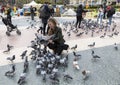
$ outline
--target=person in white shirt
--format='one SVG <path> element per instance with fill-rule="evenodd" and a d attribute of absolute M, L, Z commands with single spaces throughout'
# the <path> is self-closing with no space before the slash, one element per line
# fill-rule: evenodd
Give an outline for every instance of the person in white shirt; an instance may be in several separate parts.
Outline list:
<path fill-rule="evenodd" d="M 100 26 L 102 23 L 103 16 L 104 12 L 103 7 L 101 4 L 100 7 L 98 10 L 97 22 L 98 24 L 100 19 Z"/>

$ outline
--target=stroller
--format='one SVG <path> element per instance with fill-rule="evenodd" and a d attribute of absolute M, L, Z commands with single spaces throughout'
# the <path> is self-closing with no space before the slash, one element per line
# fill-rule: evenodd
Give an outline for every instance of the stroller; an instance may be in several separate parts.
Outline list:
<path fill-rule="evenodd" d="M 9 36 L 10 36 L 10 32 L 15 31 L 17 31 L 15 32 L 19 35 L 21 35 L 21 33 L 19 29 L 18 30 L 17 26 L 14 26 L 10 21 L 10 20 L 5 17 L 5 18 L 2 16 L 1 15 L 2 21 L 6 26 L 7 28 L 6 35 Z"/>

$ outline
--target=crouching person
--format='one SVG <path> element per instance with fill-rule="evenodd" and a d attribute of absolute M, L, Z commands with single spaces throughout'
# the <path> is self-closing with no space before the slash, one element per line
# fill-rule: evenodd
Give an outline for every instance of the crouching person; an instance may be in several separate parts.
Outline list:
<path fill-rule="evenodd" d="M 54 35 L 49 39 L 48 43 L 49 41 L 48 47 L 53 50 L 55 54 L 61 55 L 61 54 L 63 50 L 67 50 L 69 46 L 65 44 L 64 45 L 65 41 L 63 38 L 62 32 L 61 28 L 57 26 L 57 23 L 55 19 L 54 18 L 50 18 L 48 21 L 48 26 L 50 27 L 48 31 L 48 34 L 49 36 Z"/>

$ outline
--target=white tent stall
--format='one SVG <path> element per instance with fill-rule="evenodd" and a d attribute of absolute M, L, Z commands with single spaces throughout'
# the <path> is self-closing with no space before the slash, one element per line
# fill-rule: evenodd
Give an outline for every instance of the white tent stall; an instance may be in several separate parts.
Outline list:
<path fill-rule="evenodd" d="M 37 8 L 37 10 L 43 5 L 41 4 L 39 4 L 34 1 L 29 2 L 31 3 L 26 4 L 25 3 L 23 8 L 24 10 L 24 14 L 25 16 L 30 15 L 30 6 L 32 6 L 36 8 Z M 35 13 L 38 15 L 38 12 L 36 11 Z"/>
<path fill-rule="evenodd" d="M 62 16 L 76 16 L 76 12 L 72 9 L 68 9 L 67 11 L 62 14 Z"/>
<path fill-rule="evenodd" d="M 26 7 L 30 7 L 31 6 L 35 7 L 39 7 L 43 4 L 38 4 L 34 1 L 29 2 L 31 3 L 25 4 L 23 5 Z"/>

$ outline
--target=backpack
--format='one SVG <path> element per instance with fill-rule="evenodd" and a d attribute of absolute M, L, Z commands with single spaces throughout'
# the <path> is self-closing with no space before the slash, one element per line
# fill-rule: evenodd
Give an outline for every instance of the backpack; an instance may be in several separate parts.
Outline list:
<path fill-rule="evenodd" d="M 113 6 L 110 10 L 110 11 L 112 15 L 115 14 L 115 8 Z"/>
<path fill-rule="evenodd" d="M 44 11 L 45 9 L 43 5 L 42 7 L 40 7 L 39 11 L 40 15 L 39 18 L 41 18 L 45 17 L 45 12 Z"/>
<path fill-rule="evenodd" d="M 44 7 L 44 5 L 40 8 L 39 12 L 40 14 L 39 18 L 44 18 L 48 16 L 49 16 L 48 10 L 47 12 L 45 5 Z"/>

